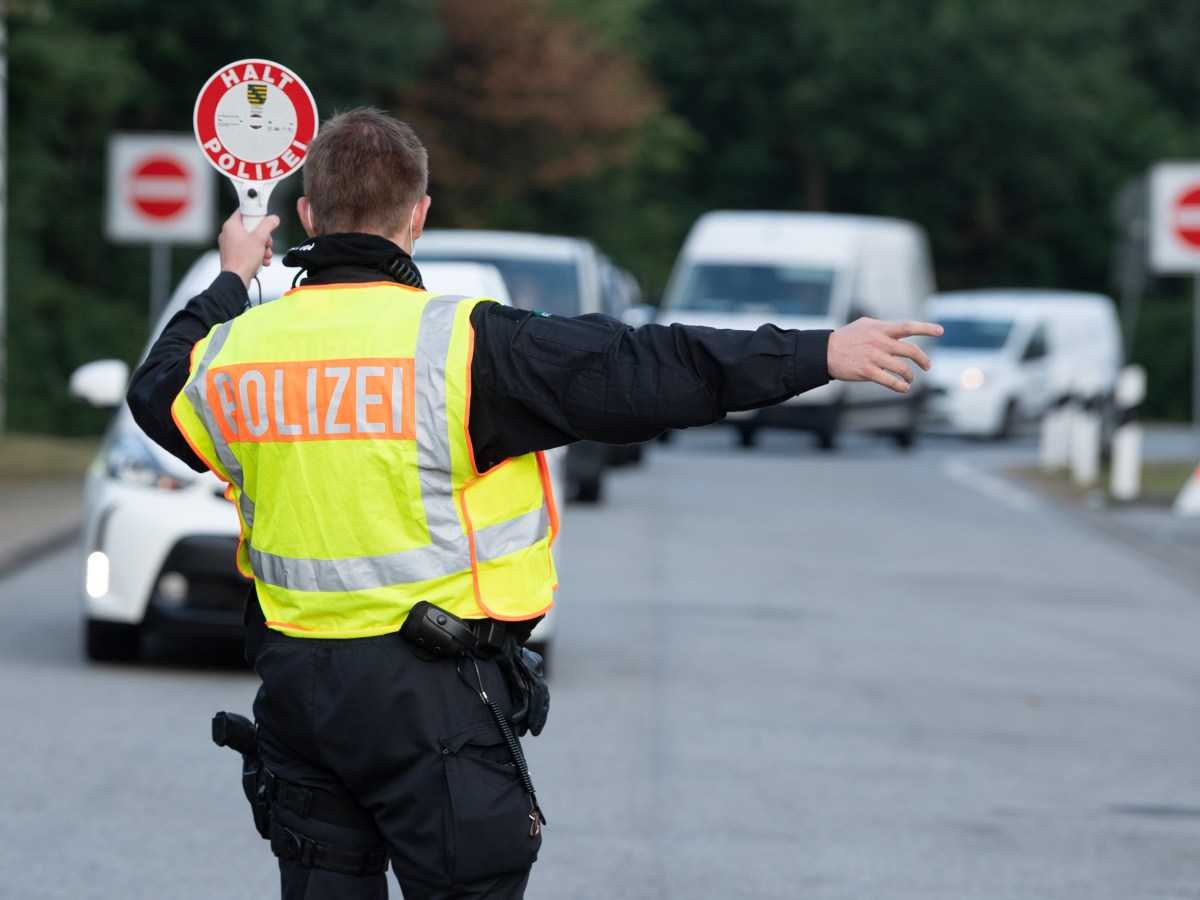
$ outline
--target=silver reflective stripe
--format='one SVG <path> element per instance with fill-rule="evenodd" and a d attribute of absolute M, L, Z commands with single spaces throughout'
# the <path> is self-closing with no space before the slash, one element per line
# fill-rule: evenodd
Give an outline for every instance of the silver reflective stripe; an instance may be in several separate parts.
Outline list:
<path fill-rule="evenodd" d="M 265 583 L 296 591 L 346 592 L 372 589 L 448 576 L 467 571 L 471 568 L 470 553 L 465 538 L 453 547 L 434 544 L 390 554 L 329 560 L 285 557 L 263 552 L 251 547 L 250 558 L 255 575 Z M 548 535 L 549 527 L 548 508 L 544 505 L 512 520 L 490 526 L 475 533 L 476 560 L 481 563 L 491 561 L 531 546 Z"/>
<path fill-rule="evenodd" d="M 239 509 L 243 520 L 248 528 L 253 528 L 255 509 L 253 500 L 244 492 L 245 477 L 243 468 L 224 439 L 212 407 L 208 401 L 208 371 L 213 361 L 224 345 L 229 335 L 233 319 L 215 327 L 203 357 L 191 379 L 184 389 L 184 393 L 212 440 L 218 460 L 224 467 L 231 481 L 239 490 Z"/>
<path fill-rule="evenodd" d="M 531 546 L 548 535 L 549 527 L 549 512 L 544 502 L 540 507 L 514 519 L 499 523 L 474 532 L 476 558 L 477 562 L 488 562 Z"/>
<path fill-rule="evenodd" d="M 423 505 L 430 538 L 433 544 L 455 551 L 470 551 L 454 504 L 451 465 L 451 439 L 449 433 L 446 379 L 445 372 L 458 304 L 464 297 L 448 296 L 431 299 L 424 308 L 417 338 L 415 373 L 415 413 L 417 456 Z M 387 583 L 400 583 L 401 579 Z"/>
<path fill-rule="evenodd" d="M 256 576 L 265 583 L 296 591 L 345 592 L 361 591 L 443 577 L 471 569 L 469 551 L 466 547 L 448 548 L 432 544 L 391 554 L 331 560 L 283 557 L 250 549 L 251 563 Z"/>

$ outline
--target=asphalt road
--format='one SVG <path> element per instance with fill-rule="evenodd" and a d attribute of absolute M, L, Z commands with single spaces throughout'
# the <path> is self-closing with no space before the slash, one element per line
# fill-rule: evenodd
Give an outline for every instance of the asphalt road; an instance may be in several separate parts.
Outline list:
<path fill-rule="evenodd" d="M 1200 898 L 1200 653 L 1200 589 L 1188 572 L 1003 476 L 1008 466 L 1033 459 L 1034 448 L 930 442 L 905 455 L 882 443 L 851 441 L 835 455 L 818 454 L 799 436 L 767 433 L 756 451 L 737 451 L 728 432 L 704 431 L 652 450 L 643 466 L 614 473 L 602 506 L 569 506 L 560 551 L 560 613 L 553 659 L 551 723 L 525 746 L 549 826 L 528 895 L 533 900 L 592 898 L 895 900 Z M 148 664 L 93 666 L 81 660 L 76 586 L 80 550 L 73 545 L 0 579 L 0 753 L 0 898 L 266 898 L 276 893 L 273 860 L 253 831 L 238 782 L 238 759 L 208 741 L 209 716 L 217 709 L 248 710 L 256 682 L 229 650 L 159 645 Z"/>

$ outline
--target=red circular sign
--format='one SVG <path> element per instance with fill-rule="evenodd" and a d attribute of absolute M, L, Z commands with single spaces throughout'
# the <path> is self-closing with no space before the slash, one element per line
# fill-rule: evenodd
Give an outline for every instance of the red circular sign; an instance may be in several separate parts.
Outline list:
<path fill-rule="evenodd" d="M 152 156 L 139 161 L 130 171 L 129 198 L 134 208 L 142 214 L 154 220 L 170 220 L 186 210 L 191 203 L 193 187 L 188 169 L 174 158 L 167 156 Z"/>
<path fill-rule="evenodd" d="M 1200 248 L 1200 187 L 1192 187 L 1181 195 L 1176 202 L 1174 213 L 1173 226 L 1178 237 L 1185 243 Z"/>
<path fill-rule="evenodd" d="M 272 61 L 247 59 L 226 66 L 213 75 L 203 87 L 197 99 L 194 112 L 195 134 L 208 160 L 218 171 L 236 180 L 254 182 L 272 182 L 290 175 L 300 167 L 318 127 L 316 104 L 306 86 L 292 71 Z"/>

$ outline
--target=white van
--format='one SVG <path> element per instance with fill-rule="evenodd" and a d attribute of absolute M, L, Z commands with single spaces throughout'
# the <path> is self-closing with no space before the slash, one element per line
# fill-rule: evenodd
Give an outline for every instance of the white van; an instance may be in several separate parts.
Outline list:
<path fill-rule="evenodd" d="M 922 317 L 944 325 L 944 335 L 932 342 L 928 350 L 933 366 L 924 378 L 929 389 L 922 427 L 929 431 L 980 437 L 1005 438 L 1021 426 L 1037 420 L 1051 405 L 1071 396 L 1099 404 L 1107 412 L 1123 356 L 1120 324 L 1113 299 L 1100 294 L 1062 290 L 992 289 L 941 293 L 930 298 Z"/>
<path fill-rule="evenodd" d="M 657 318 L 660 323 L 685 323 L 721 328 L 754 329 L 768 322 L 784 329 L 834 329 L 861 316 L 892 320 L 916 319 L 925 300 L 936 289 L 926 232 L 915 223 L 895 219 L 822 213 L 714 211 L 704 215 L 693 225 L 676 262 Z M 821 449 L 832 449 L 840 431 L 855 429 L 890 434 L 903 448 L 912 444 L 919 422 L 919 389 L 900 395 L 874 383 L 832 382 L 772 408 L 730 415 L 725 421 L 737 428 L 743 446 L 753 445 L 756 431 L 765 426 L 797 428 L 814 432 Z"/>

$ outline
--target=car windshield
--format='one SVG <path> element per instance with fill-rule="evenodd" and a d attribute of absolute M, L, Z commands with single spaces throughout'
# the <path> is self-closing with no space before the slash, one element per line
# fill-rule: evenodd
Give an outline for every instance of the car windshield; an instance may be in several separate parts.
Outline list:
<path fill-rule="evenodd" d="M 751 312 L 795 316 L 822 316 L 828 313 L 835 273 L 832 269 L 779 265 L 751 264 L 701 264 L 693 267 L 670 306 L 680 309 L 709 312 Z"/>
<path fill-rule="evenodd" d="M 944 329 L 944 333 L 937 341 L 938 346 L 965 349 L 979 349 L 992 350 L 1004 347 L 1015 324 L 1012 320 L 1000 319 L 971 319 L 937 319 Z"/>
<path fill-rule="evenodd" d="M 500 273 L 509 292 L 513 305 L 520 309 L 541 311 L 556 315 L 573 316 L 582 313 L 576 265 L 569 262 L 549 262 L 486 256 L 466 253 L 454 255 L 436 254 L 419 254 L 419 246 L 416 261 L 419 269 L 422 260 L 467 261 L 493 265 Z"/>

